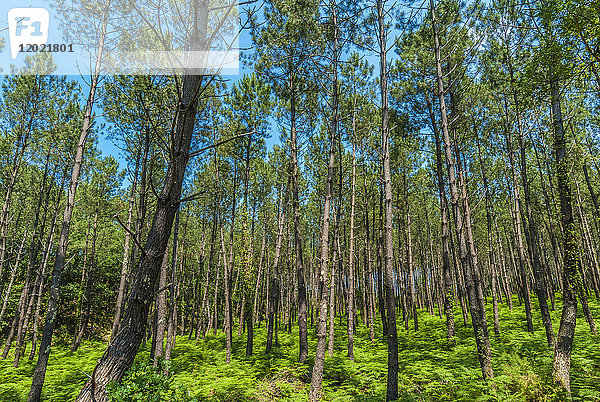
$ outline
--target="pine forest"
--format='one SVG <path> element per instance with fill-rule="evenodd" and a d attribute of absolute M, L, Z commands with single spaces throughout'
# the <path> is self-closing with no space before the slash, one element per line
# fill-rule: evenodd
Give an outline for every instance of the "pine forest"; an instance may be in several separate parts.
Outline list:
<path fill-rule="evenodd" d="M 600 340 L 596 323 L 600 316 L 600 0 L 252 0 L 236 3 L 241 57 L 239 75 L 196 73 L 144 75 L 107 74 L 100 61 L 111 34 L 109 10 L 143 14 L 142 6 L 162 1 L 96 0 L 56 0 L 86 9 L 87 21 L 78 38 L 93 43 L 98 62 L 79 76 L 55 75 L 53 53 L 30 53 L 23 66 L 2 71 L 0 102 L 0 401 L 537 401 L 600 401 Z M 190 5 L 191 49 L 210 49 L 213 37 L 205 25 L 232 10 L 228 1 L 161 0 Z M 144 27 L 143 18 L 136 18 L 146 41 L 160 46 L 161 32 Z"/>

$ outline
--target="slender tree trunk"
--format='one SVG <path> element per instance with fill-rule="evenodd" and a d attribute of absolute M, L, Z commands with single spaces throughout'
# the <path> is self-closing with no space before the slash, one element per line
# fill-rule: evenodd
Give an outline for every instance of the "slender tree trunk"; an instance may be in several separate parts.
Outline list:
<path fill-rule="evenodd" d="M 259 299 L 260 287 L 262 275 L 263 267 L 265 259 L 266 247 L 266 225 L 267 219 L 265 210 L 263 221 L 265 224 L 263 227 L 263 231 L 259 261 L 259 265 L 258 270 L 254 292 L 254 297 L 252 315 L 252 321 L 254 325 L 257 322 L 259 313 Z"/>
<path fill-rule="evenodd" d="M 497 291 L 496 287 L 497 283 L 497 269 L 495 265 L 494 244 L 492 231 L 493 213 L 493 205 L 489 188 L 487 175 L 485 170 L 479 139 L 476 133 L 477 147 L 484 187 L 486 207 L 486 219 L 488 239 L 488 255 L 491 279 L 492 300 L 493 304 L 494 328 L 494 332 L 499 335 L 500 331 L 498 310 Z"/>
<path fill-rule="evenodd" d="M 232 329 L 231 298 L 230 287 L 231 283 L 230 278 L 231 271 L 226 261 L 226 249 L 224 237 L 221 208 L 221 204 L 217 201 L 218 208 L 218 214 L 220 221 L 221 256 L 223 264 L 224 297 L 225 313 L 223 330 L 226 335 L 226 363 L 230 364 L 231 359 Z M 217 188 L 217 200 L 220 198 L 220 185 L 218 163 L 215 151 L 216 180 Z M 217 323 L 217 300 L 215 297 L 215 325 L 214 330 L 216 335 Z M 233 223 L 231 226 L 231 230 L 233 233 Z M 218 289 L 215 287 L 215 296 Z"/>
<path fill-rule="evenodd" d="M 92 281 L 90 280 L 94 264 L 98 222 L 98 212 L 96 211 L 94 215 L 94 219 L 92 227 L 92 243 L 91 247 L 89 268 L 85 271 L 85 265 L 82 274 L 81 289 L 82 299 L 79 323 L 76 334 L 71 345 L 71 351 L 74 352 L 78 349 L 82 340 L 88 324 L 91 307 L 91 299 L 92 295 L 91 288 Z"/>
<path fill-rule="evenodd" d="M 525 218 L 527 222 L 526 229 L 526 234 L 530 248 L 532 268 L 535 281 L 535 290 L 538 300 L 543 322 L 545 327 L 548 347 L 552 348 L 554 342 L 554 338 L 551 319 L 546 297 L 546 284 L 543 276 L 540 255 L 540 250 L 539 237 L 537 229 L 537 222 L 535 221 L 532 208 L 531 195 L 527 170 L 526 152 L 524 142 L 524 133 L 519 102 L 515 86 L 515 82 L 510 52 L 508 52 L 507 60 L 509 68 L 511 87 L 517 117 L 518 139 L 520 151 L 520 166 L 525 205 Z"/>
<path fill-rule="evenodd" d="M 13 366 L 18 367 L 20 357 L 25 352 L 21 350 L 33 307 L 34 299 L 33 295 L 36 283 L 32 282 L 33 271 L 36 264 L 40 245 L 40 237 L 43 236 L 48 203 L 51 187 L 46 191 L 46 184 L 48 176 L 48 167 L 50 156 L 50 148 L 47 153 L 41 190 L 39 194 L 38 201 L 35 210 L 35 216 L 31 243 L 29 247 L 29 255 L 24 284 L 19 305 L 22 308 L 18 311 L 19 317 Z M 45 204 L 43 215 L 43 221 L 39 238 L 38 233 L 41 204 Z M 23 242 L 22 242 L 13 270 L 13 273 L 19 265 L 22 257 Z M 24 242 L 27 236 L 27 230 L 23 237 Z M 14 278 L 11 274 L 11 283 Z M 43 203 L 44 194 L 46 195 Z"/>
<path fill-rule="evenodd" d="M 442 244 L 442 264 L 443 286 L 443 294 L 444 312 L 446 316 L 446 332 L 450 345 L 455 345 L 455 323 L 453 310 L 454 306 L 454 300 L 452 292 L 452 280 L 449 242 L 448 205 L 444 184 L 443 171 L 443 165 L 441 143 L 431 100 L 427 94 L 427 101 L 430 117 L 435 138 L 436 154 L 436 174 L 438 189 L 438 194 L 440 201 L 441 224 Z"/>
<path fill-rule="evenodd" d="M 297 150 L 296 113 L 296 108 L 295 104 L 296 100 L 294 74 L 292 73 L 290 79 L 290 110 L 291 128 L 290 132 L 291 142 L 291 168 L 292 202 L 294 229 L 295 256 L 296 272 L 298 288 L 298 315 L 299 337 L 299 362 L 302 363 L 308 358 L 307 310 L 306 289 L 304 277 L 304 267 L 300 218 L 298 179 L 299 174 Z"/>
<path fill-rule="evenodd" d="M 375 297 L 374 292 L 375 292 L 373 280 L 372 253 L 370 230 L 369 221 L 368 196 L 366 180 L 366 175 L 365 173 L 363 182 L 364 194 L 364 218 L 365 226 L 364 230 L 365 244 L 365 264 L 367 268 L 367 278 L 366 282 L 367 290 L 367 316 L 368 326 L 370 330 L 370 337 L 372 343 L 374 340 L 374 318 L 376 309 L 375 308 Z"/>
<path fill-rule="evenodd" d="M 385 298 L 383 282 L 384 278 L 383 274 L 384 270 L 383 241 L 383 190 L 380 191 L 379 214 L 379 224 L 377 230 L 377 287 L 378 303 L 383 330 L 383 334 L 387 336 L 388 326 L 385 305 Z M 375 233 L 375 224 L 373 228 Z M 375 222 L 375 217 L 372 221 Z M 375 214 L 375 208 L 374 210 L 374 216 Z"/>
<path fill-rule="evenodd" d="M 413 317 L 414 327 L 415 331 L 418 331 L 418 326 L 417 303 L 415 295 L 415 290 L 416 286 L 414 274 L 413 259 L 413 247 L 412 243 L 411 222 L 411 217 L 409 207 L 407 200 L 407 211 L 406 217 L 407 219 L 406 223 L 407 227 L 407 244 L 406 242 L 407 249 L 407 261 L 408 271 L 407 273 L 409 277 L 408 280 L 409 292 L 411 307 L 411 313 Z M 406 194 L 406 201 L 408 198 L 408 194 Z"/>
<path fill-rule="evenodd" d="M 352 153 L 353 157 L 352 172 L 351 199 L 350 226 L 350 235 L 348 263 L 348 301 L 347 305 L 348 319 L 347 325 L 348 341 L 348 356 L 350 360 L 354 360 L 354 352 L 353 348 L 354 340 L 354 325 L 355 319 L 354 315 L 355 305 L 355 276 L 354 255 L 355 237 L 354 224 L 355 212 L 356 165 L 356 159 L 355 146 L 353 141 Z"/>
<path fill-rule="evenodd" d="M 9 219 L 9 214 L 12 197 L 13 192 L 17 183 L 19 177 L 19 173 L 24 154 L 28 146 L 32 125 L 37 113 L 30 112 L 28 122 L 24 123 L 27 114 L 23 113 L 18 129 L 19 133 L 16 142 L 16 148 L 12 160 L 12 164 L 4 198 L 2 209 L 0 213 L 0 279 L 4 271 L 4 265 L 6 261 L 6 244 Z"/>
<path fill-rule="evenodd" d="M 469 262 L 467 257 L 468 253 L 459 203 L 460 196 L 455 175 L 455 164 L 451 148 L 445 100 L 445 94 L 440 55 L 440 49 L 435 12 L 434 0 L 430 0 L 430 7 L 433 30 L 439 103 L 442 121 L 442 127 L 443 139 L 446 156 L 454 216 L 456 223 L 456 229 L 460 244 L 461 254 L 461 260 L 465 274 L 465 281 L 470 304 L 472 324 L 474 329 L 476 343 L 478 351 L 478 356 L 484 379 L 494 377 L 491 363 L 491 352 L 485 316 L 485 312 L 482 308 L 482 302 L 479 298 L 475 276 L 477 268 L 474 261 Z"/>
<path fill-rule="evenodd" d="M 148 178 L 148 163 L 150 148 L 150 128 L 147 126 L 145 130 L 144 143 L 144 152 L 143 150 L 140 178 L 140 183 L 139 202 L 136 223 L 135 244 L 133 252 L 132 260 L 134 264 L 138 263 L 138 258 L 141 251 L 143 228 L 146 221 L 148 191 L 148 183 L 152 183 L 152 177 Z"/>
<path fill-rule="evenodd" d="M 168 308 L 167 325 L 167 338 L 165 350 L 165 361 L 171 361 L 171 353 L 175 342 L 177 325 L 177 296 L 179 285 L 177 271 L 178 257 L 178 247 L 180 247 L 182 252 L 184 248 L 185 236 L 185 228 L 184 231 L 181 247 L 179 244 L 179 228 L 180 210 L 178 210 L 176 214 L 173 232 L 173 248 L 171 266 L 171 282 L 169 287 L 170 297 Z M 168 368 L 166 368 L 164 372 L 165 376 L 169 373 Z M 181 265 L 183 262 L 182 257 L 180 256 Z"/>
<path fill-rule="evenodd" d="M 331 274 L 329 280 L 329 288 L 324 290 L 325 292 L 329 292 L 328 301 L 329 306 L 328 311 L 329 318 L 328 351 L 329 358 L 333 356 L 334 349 L 335 329 L 335 305 L 336 297 L 335 293 L 337 280 L 336 276 L 337 272 L 336 268 L 340 257 L 338 254 L 337 246 L 334 249 L 331 267 Z M 337 214 L 334 223 L 334 243 L 337 239 Z"/>
<path fill-rule="evenodd" d="M 44 329 L 40 346 L 40 352 L 32 378 L 32 384 L 28 398 L 29 402 L 35 402 L 40 400 L 45 377 L 46 369 L 51 349 L 52 337 L 56 322 L 56 315 L 58 307 L 58 297 L 63 269 L 65 265 L 70 225 L 75 202 L 75 196 L 79 180 L 88 133 L 91 127 L 93 106 L 95 101 L 100 72 L 100 68 L 107 28 L 107 12 L 111 0 L 106 0 L 104 6 L 103 21 L 97 49 L 95 69 L 91 79 L 90 86 L 80 137 L 78 143 L 71 176 L 71 180 L 64 212 L 58 248 L 56 256 L 50 292 L 48 302 L 48 310 L 46 315 Z"/>
<path fill-rule="evenodd" d="M 215 209 L 213 212 L 213 223 L 211 231 L 211 243 L 208 261 L 208 265 L 205 264 L 204 253 L 204 238 L 203 240 L 202 265 L 205 271 L 205 278 L 201 309 L 197 322 L 196 337 L 196 343 L 198 342 L 200 333 L 204 339 L 205 332 L 209 329 L 211 320 L 210 317 L 210 303 L 208 300 L 208 296 L 210 280 L 210 275 L 213 264 L 216 234 L 216 229 L 217 221 Z"/>
<path fill-rule="evenodd" d="M 5 347 L 2 356 L 3 360 L 7 357 L 15 335 L 22 331 L 22 321 L 20 320 L 22 311 L 27 308 L 25 305 L 27 301 L 26 293 L 27 289 L 23 289 L 13 320 L 11 324 L 11 329 L 6 341 Z M 12 271 L 16 271 L 20 264 L 24 248 L 27 238 L 27 229 L 26 229 L 19 247 Z M 14 367 L 18 366 L 18 357 L 15 357 L 15 362 L 17 363 Z M 18 349 L 15 352 L 17 356 L 19 351 Z"/>
<path fill-rule="evenodd" d="M 516 170 L 513 158 L 512 142 L 507 126 L 507 134 L 506 139 L 509 162 L 511 169 L 513 184 L 514 210 L 513 221 L 516 234 L 516 244 L 518 253 L 522 292 L 522 296 L 524 300 L 526 317 L 527 329 L 528 332 L 533 332 L 533 328 L 531 308 L 530 290 L 528 278 L 527 263 L 526 255 L 523 241 L 521 215 L 522 217 L 521 208 L 520 193 L 518 188 Z"/>
<path fill-rule="evenodd" d="M 54 207 L 53 218 L 51 223 L 47 242 L 44 250 L 43 261 L 41 265 L 41 271 L 39 275 L 39 284 L 37 285 L 36 304 L 33 323 L 32 348 L 29 358 L 30 361 L 34 359 L 37 345 L 38 327 L 40 319 L 42 299 L 44 288 L 46 271 L 52 247 L 56 224 L 59 214 L 60 201 L 62 199 L 64 183 L 66 179 L 66 167 L 62 175 L 61 183 L 57 190 L 56 200 Z"/>
<path fill-rule="evenodd" d="M 163 357 L 164 345 L 164 340 L 167 316 L 166 296 L 168 269 L 168 251 L 165 251 L 161 264 L 157 293 L 155 301 L 155 315 L 156 319 L 155 328 L 153 336 L 155 347 L 150 357 L 153 362 L 153 366 L 157 368 L 159 360 Z"/>
<path fill-rule="evenodd" d="M 284 228 L 287 204 L 288 200 L 288 191 L 282 182 L 279 198 L 278 219 L 278 227 L 274 258 L 272 272 L 270 279 L 270 284 L 268 316 L 268 321 L 266 349 L 266 354 L 270 353 L 272 349 L 274 332 L 278 331 L 276 321 L 279 309 L 280 289 L 280 279 L 279 264 L 283 238 L 284 238 Z"/>
<path fill-rule="evenodd" d="M 134 172 L 134 179 L 131 186 L 127 220 L 125 234 L 123 254 L 123 258 L 121 266 L 121 272 L 114 317 L 111 330 L 111 340 L 115 336 L 118 330 L 119 324 L 124 302 L 129 269 L 130 253 L 131 230 L 132 228 L 133 210 L 135 203 L 135 194 L 137 182 L 137 178 L 140 159 L 140 155 L 138 152 L 138 156 L 136 159 L 136 166 Z"/>

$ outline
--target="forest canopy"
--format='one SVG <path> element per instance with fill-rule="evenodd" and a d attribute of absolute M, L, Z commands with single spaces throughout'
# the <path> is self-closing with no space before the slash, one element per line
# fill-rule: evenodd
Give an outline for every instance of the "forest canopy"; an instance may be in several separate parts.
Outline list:
<path fill-rule="evenodd" d="M 242 65 L 239 77 L 197 70 L 157 75 L 113 75 L 102 63 L 107 46 L 113 46 L 107 9 L 127 6 L 123 1 L 87 0 L 91 28 L 80 34 L 94 36 L 92 72 L 84 77 L 51 75 L 56 66 L 51 53 L 30 54 L 24 65 L 3 76 L 0 97 L 0 337 L 3 341 L 0 399 L 103 401 L 160 400 L 552 400 L 600 398 L 600 353 L 597 346 L 600 282 L 600 1 L 573 0 L 520 0 L 391 2 L 383 0 L 254 0 L 238 3 Z M 207 52 L 223 42 L 206 25 L 228 16 L 229 3 L 216 7 L 194 0 L 188 17 L 189 51 Z M 147 40 L 161 46 L 159 31 L 147 32 Z"/>

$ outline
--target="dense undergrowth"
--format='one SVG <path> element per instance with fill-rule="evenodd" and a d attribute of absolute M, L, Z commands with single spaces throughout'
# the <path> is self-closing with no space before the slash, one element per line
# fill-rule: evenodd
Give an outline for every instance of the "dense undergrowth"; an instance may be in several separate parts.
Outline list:
<path fill-rule="evenodd" d="M 528 334 L 524 328 L 524 310 L 516 301 L 512 313 L 505 305 L 500 308 L 501 335 L 493 335 L 491 310 L 488 315 L 493 352 L 494 380 L 486 382 L 481 379 L 471 327 L 463 325 L 460 310 L 456 311 L 457 339 L 455 347 L 449 347 L 445 337 L 445 320 L 420 312 L 420 331 L 399 327 L 399 381 L 400 399 L 408 401 L 465 400 L 515 401 L 520 400 L 563 400 L 565 396 L 557 394 L 551 382 L 552 351 L 545 347 L 545 335 L 539 314 L 534 313 L 536 331 Z M 278 347 L 268 357 L 264 353 L 266 332 L 264 324 L 256 330 L 255 356 L 245 358 L 245 336 L 234 337 L 231 365 L 225 364 L 225 339 L 223 335 L 209 336 L 198 342 L 179 336 L 169 368 L 171 375 L 167 377 L 147 364 L 150 345 L 143 347 L 124 382 L 111 385 L 112 401 L 186 401 L 193 400 L 232 401 L 272 401 L 276 400 L 307 401 L 312 358 L 305 364 L 298 364 L 297 328 L 291 335 L 280 330 Z M 379 401 L 385 398 L 387 359 L 385 339 L 379 335 L 372 344 L 364 327 L 359 324 L 355 339 L 354 362 L 347 360 L 345 329 L 336 318 L 336 339 L 334 356 L 326 359 L 324 386 L 324 401 Z M 104 343 L 87 342 L 75 353 L 70 352 L 65 343 L 58 342 L 54 347 L 48 368 L 43 396 L 45 401 L 69 401 L 74 399 L 104 348 Z M 590 333 L 588 325 L 579 311 L 571 368 L 573 400 L 600 400 L 600 339 Z M 11 355 L 7 360 L 0 360 L 0 401 L 26 401 L 35 362 L 23 359 L 20 368 L 12 368 Z M 553 313 L 554 332 L 558 331 L 560 312 L 557 308 Z M 600 305 L 595 301 L 590 302 L 595 318 L 600 318 Z M 310 330 L 310 350 L 314 351 L 316 343 L 315 332 Z"/>

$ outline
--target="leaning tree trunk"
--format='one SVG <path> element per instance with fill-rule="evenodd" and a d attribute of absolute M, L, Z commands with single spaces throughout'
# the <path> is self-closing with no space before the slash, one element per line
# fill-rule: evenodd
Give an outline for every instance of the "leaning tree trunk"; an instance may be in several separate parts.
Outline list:
<path fill-rule="evenodd" d="M 48 203 L 52 187 L 50 185 L 46 193 L 46 184 L 48 176 L 48 166 L 50 155 L 50 147 L 46 157 L 42 186 L 36 207 L 32 238 L 29 250 L 29 257 L 26 272 L 25 281 L 21 295 L 22 302 L 18 304 L 23 308 L 18 311 L 19 317 L 15 348 L 15 355 L 13 365 L 16 368 L 19 364 L 19 360 L 24 351 L 21 350 L 24 340 L 34 302 L 34 293 L 36 283 L 32 283 L 33 269 L 36 262 L 44 231 L 46 215 L 47 215 Z M 38 233 L 40 210 L 42 204 L 44 204 L 43 221 L 38 238 Z M 13 271 L 18 267 L 22 254 L 19 252 Z M 44 194 L 46 194 L 44 203 L 42 202 Z M 11 274 L 11 281 L 15 278 Z M 24 235 L 23 242 L 26 236 Z"/>
<path fill-rule="evenodd" d="M 77 398 L 78 402 L 89 401 L 104 402 L 108 400 L 106 387 L 110 381 L 120 381 L 132 364 L 145 333 L 150 305 L 161 264 L 169 239 L 175 215 L 179 207 L 183 181 L 190 153 L 190 149 L 196 117 L 199 92 L 203 78 L 197 75 L 184 75 L 181 96 L 178 103 L 172 139 L 171 157 L 163 186 L 158 198 L 154 217 L 128 297 L 119 332 L 111 342 Z M 206 25 L 200 28 L 203 38 L 196 38 L 196 46 L 205 47 Z M 207 6 L 203 3 L 200 10 L 201 16 L 197 20 L 206 22 Z"/>
<path fill-rule="evenodd" d="M 53 332 L 55 327 L 59 292 L 62 274 L 66 261 L 66 254 L 68 243 L 70 225 L 75 202 L 75 197 L 83 161 L 83 156 L 88 134 L 90 130 L 92 121 L 92 111 L 96 96 L 96 91 L 98 84 L 102 57 L 107 28 L 107 10 L 111 0 L 106 0 L 104 17 L 97 51 L 95 68 L 92 77 L 80 136 L 77 147 L 71 176 L 71 180 L 63 216 L 60 238 L 53 271 L 52 280 L 48 301 L 48 305 L 38 360 L 32 376 L 33 380 L 28 399 L 31 402 L 40 401 L 48 360 L 50 355 Z"/>

